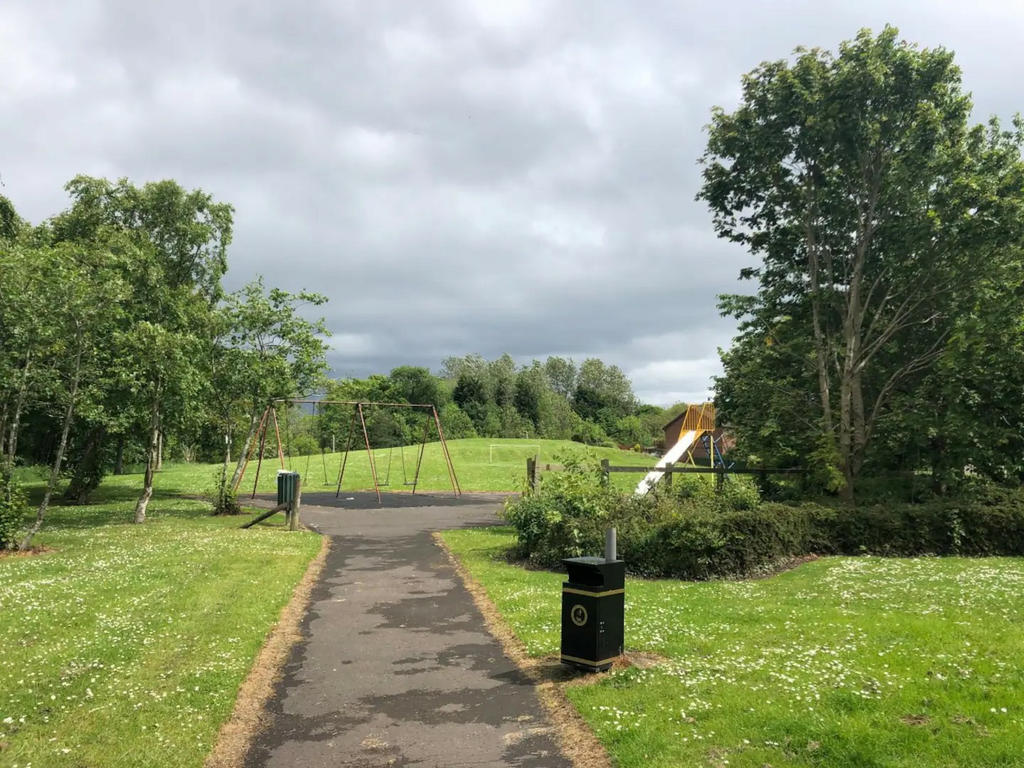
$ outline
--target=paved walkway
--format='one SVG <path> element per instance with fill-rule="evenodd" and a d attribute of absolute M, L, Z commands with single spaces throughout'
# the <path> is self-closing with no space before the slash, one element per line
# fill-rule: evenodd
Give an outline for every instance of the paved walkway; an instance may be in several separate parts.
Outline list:
<path fill-rule="evenodd" d="M 349 494 L 336 501 L 333 494 L 303 493 L 303 521 L 332 537 L 332 548 L 303 626 L 305 640 L 294 647 L 269 709 L 273 719 L 270 729 L 258 736 L 245 766 L 321 768 L 328 766 L 415 766 L 433 768 L 512 766 L 570 768 L 558 748 L 534 689 L 505 656 L 446 558 L 430 537 L 433 530 L 494 523 L 500 497 L 387 496 L 382 509 L 371 494 Z"/>

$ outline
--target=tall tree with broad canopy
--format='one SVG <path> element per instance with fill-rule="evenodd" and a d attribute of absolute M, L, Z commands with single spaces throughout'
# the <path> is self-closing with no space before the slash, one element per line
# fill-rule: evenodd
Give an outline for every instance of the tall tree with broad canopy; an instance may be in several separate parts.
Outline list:
<path fill-rule="evenodd" d="M 300 310 L 305 306 L 321 306 L 328 300 L 322 295 L 308 292 L 290 293 L 276 288 L 266 289 L 263 278 L 259 277 L 228 297 L 225 304 L 230 330 L 227 336 L 229 346 L 242 352 L 241 361 L 232 366 L 242 377 L 234 385 L 241 394 L 249 411 L 248 427 L 231 480 L 231 488 L 237 485 L 245 460 L 256 434 L 262 414 L 275 399 L 309 395 L 324 384 L 328 330 L 323 318 L 313 321 L 301 317 Z"/>
<path fill-rule="evenodd" d="M 734 112 L 714 109 L 703 164 L 703 185 L 698 197 L 708 202 L 718 235 L 747 247 L 762 263 L 740 274 L 759 285 L 754 296 L 723 296 L 722 310 L 742 320 L 738 343 L 760 352 L 779 343 L 770 355 L 797 366 L 808 366 L 816 393 L 811 404 L 819 457 L 832 457 L 850 499 L 873 437 L 895 394 L 912 390 L 936 366 L 985 264 L 979 260 L 1007 258 L 1020 233 L 1006 222 L 1000 195 L 1016 193 L 976 183 L 992 173 L 993 151 L 984 129 L 967 127 L 971 104 L 949 50 L 920 48 L 899 39 L 897 30 L 888 26 L 877 36 L 865 30 L 834 53 L 818 49 L 797 49 L 794 60 L 765 63 L 743 78 L 742 102 Z M 751 368 L 727 356 L 726 378 Z M 718 391 L 735 393 L 748 384 L 726 380 Z M 785 376 L 785 386 L 802 387 L 807 376 Z M 760 382 L 770 392 L 771 380 Z"/>
<path fill-rule="evenodd" d="M 143 402 L 132 402 L 129 408 L 146 411 L 147 457 L 144 485 L 135 509 L 134 520 L 143 523 L 152 493 L 158 442 L 170 406 L 175 405 L 183 410 L 198 404 L 184 399 L 202 389 L 197 369 L 201 340 L 210 336 L 211 313 L 222 294 L 220 280 L 226 269 L 226 251 L 231 239 L 233 209 L 200 190 L 188 191 L 172 180 L 149 183 L 139 187 L 124 179 L 115 182 L 79 175 L 65 187 L 73 200 L 71 208 L 52 221 L 55 240 L 82 243 L 106 239 L 111 232 L 121 233 L 135 245 L 139 258 L 129 266 L 126 278 L 132 289 L 132 298 L 127 307 L 122 349 L 133 354 L 123 358 L 123 379 L 128 390 Z"/>
<path fill-rule="evenodd" d="M 24 226 L 11 203 L 0 195 L 0 318 L 0 549 L 11 549 L 15 547 L 24 512 L 24 501 L 13 478 L 21 416 L 33 374 L 32 364 L 41 340 L 36 332 L 37 328 L 26 326 L 43 320 L 43 313 L 33 310 L 41 294 L 41 287 L 37 272 L 33 269 L 34 251 L 25 244 L 16 241 Z"/>
<path fill-rule="evenodd" d="M 613 429 L 616 420 L 633 413 L 637 405 L 630 381 L 617 365 L 608 365 L 596 358 L 590 358 L 583 361 L 579 368 L 576 388 L 573 398 L 574 409 L 582 417 L 599 423 L 607 430 Z"/>
<path fill-rule="evenodd" d="M 47 482 L 33 522 L 20 541 L 19 548 L 26 551 L 44 523 L 50 502 L 61 474 L 72 424 L 79 413 L 93 409 L 102 398 L 111 361 L 110 340 L 116 335 L 122 303 L 128 292 L 121 276 L 120 261 L 134 255 L 130 248 L 80 246 L 65 242 L 53 247 L 37 247 L 34 266 L 45 286 L 48 324 L 48 346 L 42 367 L 48 386 L 46 406 L 56 412 L 60 431 Z"/>

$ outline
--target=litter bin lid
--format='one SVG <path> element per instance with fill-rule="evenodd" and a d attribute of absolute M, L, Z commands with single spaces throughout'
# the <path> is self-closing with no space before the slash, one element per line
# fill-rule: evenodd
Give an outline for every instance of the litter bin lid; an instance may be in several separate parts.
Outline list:
<path fill-rule="evenodd" d="M 621 560 L 607 561 L 602 557 L 591 556 L 565 559 L 561 562 L 566 566 L 569 582 L 578 585 L 599 587 L 620 588 L 624 586 L 625 563 Z"/>
<path fill-rule="evenodd" d="M 568 558 L 563 560 L 563 563 L 568 566 L 570 563 L 575 564 L 579 564 L 585 566 L 594 566 L 603 564 L 607 562 L 604 557 L 596 556 L 586 556 L 582 557 Z"/>

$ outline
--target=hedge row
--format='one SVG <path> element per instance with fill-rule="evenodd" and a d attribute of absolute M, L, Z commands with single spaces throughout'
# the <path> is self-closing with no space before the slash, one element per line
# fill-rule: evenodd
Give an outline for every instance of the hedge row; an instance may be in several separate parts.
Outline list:
<path fill-rule="evenodd" d="M 744 576 L 768 571 L 792 558 L 810 554 L 872 554 L 892 556 L 941 555 L 1024 555 L 1024 491 L 991 488 L 954 500 L 847 508 L 807 502 L 797 505 L 758 502 L 740 507 L 703 495 L 627 497 L 597 483 L 584 470 L 507 504 L 506 517 L 517 533 L 519 555 L 542 567 L 559 567 L 562 558 L 601 553 L 604 531 L 610 525 L 617 527 L 620 552 L 630 571 L 638 575 L 696 579 Z"/>

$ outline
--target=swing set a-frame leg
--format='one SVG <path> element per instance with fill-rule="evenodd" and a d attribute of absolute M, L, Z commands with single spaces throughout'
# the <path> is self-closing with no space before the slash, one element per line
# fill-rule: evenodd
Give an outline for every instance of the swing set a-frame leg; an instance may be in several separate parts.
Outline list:
<path fill-rule="evenodd" d="M 337 484 L 336 494 L 336 498 L 340 497 L 340 492 L 349 454 L 351 447 L 352 439 L 356 417 L 356 412 L 354 408 L 351 417 L 346 441 L 345 454 L 341 463 Z"/>
<path fill-rule="evenodd" d="M 412 493 L 415 494 L 424 454 L 427 439 L 429 431 L 430 422 L 428 417 L 424 422 L 424 427 L 419 454 L 418 455 L 412 488 Z"/>
<path fill-rule="evenodd" d="M 364 415 L 362 407 L 362 402 L 357 407 L 363 433 L 370 468 L 376 494 L 378 500 L 378 504 L 382 504 L 382 498 L 378 481 L 374 457 L 371 448 Z"/>
<path fill-rule="evenodd" d="M 260 435 L 259 449 L 257 465 L 252 493 L 250 498 L 255 498 L 261 467 L 263 454 L 265 446 L 268 424 L 264 424 L 264 428 Z M 276 410 L 275 412 L 275 419 L 276 417 Z"/>
<path fill-rule="evenodd" d="M 462 493 L 461 488 L 458 482 L 454 467 L 446 442 L 436 407 L 431 406 L 431 410 L 438 434 L 440 444 L 446 463 L 453 491 L 455 496 L 460 497 Z"/>
<path fill-rule="evenodd" d="M 259 435 L 261 434 L 265 427 L 266 422 L 271 410 L 271 406 L 268 406 L 263 412 L 254 437 L 243 460 L 241 471 L 238 478 L 233 487 L 233 491 L 237 493 L 243 480 L 248 464 L 250 460 Z"/>
<path fill-rule="evenodd" d="M 281 466 L 281 469 L 285 469 L 285 464 L 283 448 L 280 433 L 276 408 L 272 406 L 272 413 L 278 449 L 278 454 Z"/>

